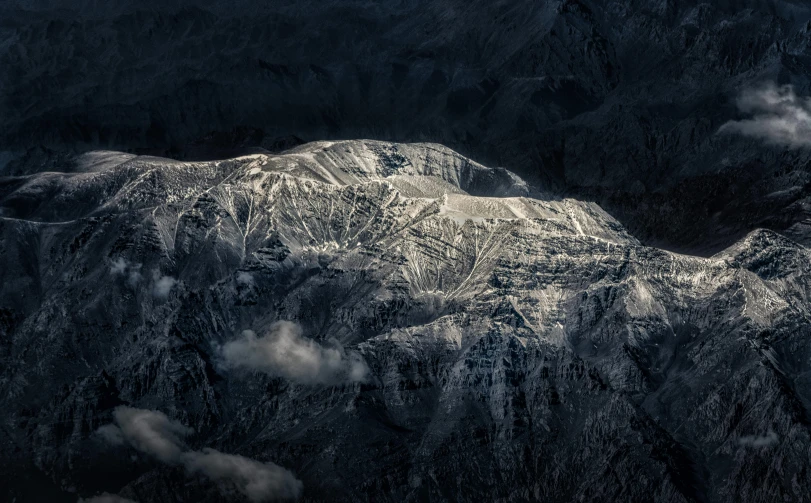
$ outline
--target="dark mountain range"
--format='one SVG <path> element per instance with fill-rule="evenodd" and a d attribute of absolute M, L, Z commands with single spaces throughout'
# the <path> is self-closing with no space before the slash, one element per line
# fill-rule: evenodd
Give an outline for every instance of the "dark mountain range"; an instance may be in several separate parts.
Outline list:
<path fill-rule="evenodd" d="M 724 248 L 758 226 L 784 230 L 807 220 L 808 152 L 767 145 L 755 138 L 715 134 L 724 123 L 741 117 L 734 102 L 741 91 L 768 81 L 794 85 L 799 96 L 811 94 L 808 68 L 811 7 L 806 2 L 782 0 L 731 0 L 704 3 L 692 0 L 394 1 L 160 1 L 128 2 L 8 0 L 0 8 L 0 118 L 5 126 L 0 134 L 6 160 L 24 159 L 36 165 L 56 152 L 105 148 L 186 159 L 233 156 L 235 149 L 262 147 L 278 150 L 279 140 L 293 136 L 306 140 L 373 138 L 382 140 L 439 142 L 489 165 L 502 165 L 545 189 L 598 202 L 645 242 L 706 255 Z M 14 161 L 8 170 L 23 169 Z"/>

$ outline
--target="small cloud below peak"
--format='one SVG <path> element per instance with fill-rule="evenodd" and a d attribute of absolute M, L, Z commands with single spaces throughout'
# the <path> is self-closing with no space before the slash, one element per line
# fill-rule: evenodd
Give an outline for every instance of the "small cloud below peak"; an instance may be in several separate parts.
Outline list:
<path fill-rule="evenodd" d="M 236 339 L 225 344 L 220 351 L 226 367 L 231 368 L 262 372 L 275 377 L 281 377 L 300 384 L 313 385 L 335 385 L 365 381 L 368 373 L 368 366 L 359 353 L 347 351 L 336 341 L 331 341 L 326 345 L 305 337 L 300 325 L 286 321 L 281 321 L 273 324 L 265 335 L 259 336 L 252 331 L 246 330 Z"/>
<path fill-rule="evenodd" d="M 170 276 L 158 276 L 158 273 L 155 274 L 156 280 L 153 289 L 153 294 L 155 298 L 159 299 L 164 300 L 168 298 L 171 291 L 177 283 L 176 279 Z"/>

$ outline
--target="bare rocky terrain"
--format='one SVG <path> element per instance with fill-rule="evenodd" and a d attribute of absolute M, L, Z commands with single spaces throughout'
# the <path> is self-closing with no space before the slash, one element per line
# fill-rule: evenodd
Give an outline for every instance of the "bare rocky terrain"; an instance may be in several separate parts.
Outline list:
<path fill-rule="evenodd" d="M 106 492 L 135 501 L 266 501 L 282 497 L 313 501 L 608 501 L 707 502 L 806 501 L 811 487 L 809 417 L 811 256 L 804 244 L 769 230 L 757 229 L 710 257 L 680 254 L 645 245 L 598 205 L 537 190 L 509 170 L 486 167 L 438 144 L 365 141 L 310 142 L 278 154 L 259 153 L 221 160 L 191 162 L 98 150 L 0 179 L 0 317 L 1 489 L 9 501 L 73 501 Z"/>

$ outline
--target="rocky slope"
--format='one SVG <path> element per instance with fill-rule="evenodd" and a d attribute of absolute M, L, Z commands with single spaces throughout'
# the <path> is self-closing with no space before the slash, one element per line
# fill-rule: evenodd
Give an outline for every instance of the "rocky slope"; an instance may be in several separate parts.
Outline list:
<path fill-rule="evenodd" d="M 262 501 L 285 495 L 309 501 L 805 501 L 811 484 L 809 420 L 811 255 L 804 246 L 771 231 L 757 230 L 717 255 L 703 259 L 644 246 L 596 204 L 535 193 L 512 172 L 484 167 L 440 145 L 350 141 L 309 143 L 279 155 L 260 154 L 219 161 L 189 163 L 109 152 L 88 153 L 56 169 L 0 178 L 0 374 L 2 490 L 10 501 L 70 501 L 107 491 L 137 501 Z M 232 467 L 259 466 L 289 480 L 284 492 L 262 492 Z M 150 443 L 137 435 L 125 417 L 150 417 Z M 230 454 L 230 473 L 203 463 Z"/>
<path fill-rule="evenodd" d="M 222 1 L 150 0 L 133 3 L 53 0 L 36 2 L 9 0 L 0 5 L 0 121 L 0 161 L 11 171 L 22 162 L 40 159 L 41 149 L 147 149 L 176 157 L 215 156 L 234 148 L 274 148 L 292 135 L 311 140 L 369 137 L 400 141 L 435 141 L 516 172 L 534 184 L 598 202 L 644 241 L 711 255 L 757 227 L 784 229 L 808 220 L 808 151 L 769 146 L 748 138 L 715 134 L 724 123 L 739 116 L 734 100 L 740 91 L 763 81 L 794 85 L 801 96 L 810 96 L 808 33 L 811 7 L 799 0 L 746 0 L 706 2 L 695 0 L 422 0 L 395 2 L 337 1 Z"/>

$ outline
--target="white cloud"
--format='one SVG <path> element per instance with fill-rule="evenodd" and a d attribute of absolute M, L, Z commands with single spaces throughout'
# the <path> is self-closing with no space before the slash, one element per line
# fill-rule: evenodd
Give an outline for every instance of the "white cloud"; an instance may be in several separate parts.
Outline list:
<path fill-rule="evenodd" d="M 182 438 L 192 433 L 193 430 L 176 421 L 169 419 L 163 412 L 120 406 L 114 410 L 116 426 L 110 425 L 119 429 L 121 438 L 138 450 L 151 455 L 165 463 L 174 464 L 180 462 L 183 451 L 183 443 Z M 103 427 L 98 430 L 106 439 L 116 439 L 113 428 L 102 433 Z"/>
<path fill-rule="evenodd" d="M 192 429 L 158 411 L 119 406 L 113 412 L 115 424 L 104 425 L 96 431 L 99 436 L 114 445 L 128 444 L 140 451 L 148 454 L 169 465 L 181 465 L 190 473 L 200 473 L 217 482 L 231 485 L 253 502 L 257 503 L 281 499 L 288 500 L 298 498 L 302 491 L 302 483 L 288 470 L 273 463 L 264 463 L 237 455 L 227 454 L 208 448 L 197 451 L 187 449 L 182 439 L 192 433 Z M 125 499 L 106 493 L 87 501 L 94 503 L 129 503 Z"/>
<path fill-rule="evenodd" d="M 264 372 L 273 376 L 282 377 L 301 384 L 317 384 L 332 385 L 350 382 L 361 382 L 365 380 L 369 370 L 362 357 L 354 352 L 347 352 L 335 341 L 326 347 L 313 340 L 303 337 L 301 328 L 295 322 L 275 322 L 264 336 L 259 337 L 252 331 L 246 329 L 238 339 L 226 343 L 221 349 L 221 354 L 227 367 Z"/>
<path fill-rule="evenodd" d="M 740 444 L 744 446 L 757 448 L 768 447 L 776 444 L 779 439 L 778 435 L 773 431 L 769 430 L 766 436 L 756 436 L 756 435 L 740 437 L 738 440 Z"/>
<path fill-rule="evenodd" d="M 772 144 L 784 145 L 795 148 L 811 145 L 811 98 L 797 96 L 791 85 L 777 87 L 773 82 L 760 87 L 746 90 L 738 97 L 737 106 L 741 112 L 752 115 L 752 118 L 738 121 L 729 121 L 719 129 L 719 133 L 736 133 L 760 139 Z"/>
<path fill-rule="evenodd" d="M 156 298 L 163 299 L 168 298 L 169 294 L 174 286 L 176 285 L 177 281 L 175 278 L 168 276 L 163 276 L 155 281 L 153 290 L 153 294 Z"/>
<path fill-rule="evenodd" d="M 263 463 L 241 456 L 222 453 L 213 449 L 206 448 L 201 451 L 194 451 L 184 454 L 184 464 L 189 472 L 204 474 L 213 480 L 230 482 L 252 502 L 262 502 L 280 499 L 288 500 L 298 498 L 302 490 L 302 483 L 290 471 L 272 463 Z"/>
<path fill-rule="evenodd" d="M 106 493 L 106 492 L 99 495 L 92 497 L 88 499 L 79 499 L 77 503 L 137 503 L 134 501 L 114 494 Z"/>

